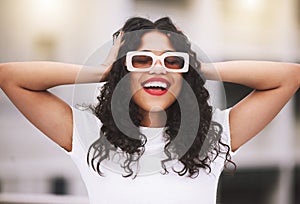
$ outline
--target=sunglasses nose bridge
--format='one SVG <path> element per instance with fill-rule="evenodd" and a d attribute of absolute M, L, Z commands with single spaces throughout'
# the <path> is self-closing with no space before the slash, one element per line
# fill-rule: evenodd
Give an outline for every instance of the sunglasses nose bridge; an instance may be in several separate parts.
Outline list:
<path fill-rule="evenodd" d="M 158 66 L 163 67 L 163 59 L 159 58 L 158 58 L 154 60 L 154 66 Z"/>
<path fill-rule="evenodd" d="M 151 74 L 166 74 L 167 72 L 163 65 L 162 59 L 157 59 L 159 58 L 155 59 L 152 69 L 148 72 Z"/>

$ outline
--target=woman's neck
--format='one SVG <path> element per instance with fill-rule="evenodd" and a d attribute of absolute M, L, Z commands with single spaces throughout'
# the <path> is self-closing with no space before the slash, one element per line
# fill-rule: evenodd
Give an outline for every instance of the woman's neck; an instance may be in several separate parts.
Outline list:
<path fill-rule="evenodd" d="M 167 119 L 167 116 L 165 111 L 161 109 L 152 109 L 151 111 L 147 111 L 141 110 L 143 117 L 143 121 L 142 119 L 141 125 L 145 127 L 165 127 Z"/>

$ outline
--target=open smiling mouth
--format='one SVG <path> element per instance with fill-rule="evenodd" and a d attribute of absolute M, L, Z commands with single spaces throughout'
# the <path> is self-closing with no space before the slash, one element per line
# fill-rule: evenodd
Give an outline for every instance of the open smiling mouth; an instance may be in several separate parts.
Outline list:
<path fill-rule="evenodd" d="M 159 96 L 164 94 L 168 92 L 168 88 L 170 87 L 170 83 L 167 80 L 160 78 L 157 79 L 153 78 L 142 83 L 142 86 L 145 92 L 149 93 L 150 95 L 154 95 Z"/>

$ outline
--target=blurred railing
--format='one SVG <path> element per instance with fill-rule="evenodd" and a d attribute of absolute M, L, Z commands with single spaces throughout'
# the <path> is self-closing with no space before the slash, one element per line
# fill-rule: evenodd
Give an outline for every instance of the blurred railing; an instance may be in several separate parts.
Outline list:
<path fill-rule="evenodd" d="M 0 204 L 88 204 L 88 198 L 83 196 L 62 195 L 41 194 L 22 194 L 4 193 L 0 193 Z"/>

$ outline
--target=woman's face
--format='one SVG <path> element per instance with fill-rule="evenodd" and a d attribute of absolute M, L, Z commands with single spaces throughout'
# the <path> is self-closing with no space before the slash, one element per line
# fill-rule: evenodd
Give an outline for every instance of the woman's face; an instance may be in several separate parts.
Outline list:
<path fill-rule="evenodd" d="M 155 112 L 165 110 L 174 102 L 176 98 L 179 94 L 181 89 L 182 79 L 182 75 L 179 73 L 167 72 L 162 66 L 162 62 L 158 59 L 155 63 L 151 71 L 145 72 L 131 72 L 131 88 L 133 95 L 133 99 L 138 106 L 142 109 L 147 112 Z M 137 51 L 147 51 L 159 56 L 168 51 L 175 51 L 168 38 L 166 35 L 158 31 L 152 31 L 145 34 L 144 35 L 141 40 L 141 44 Z"/>

